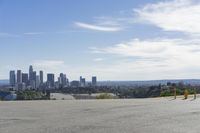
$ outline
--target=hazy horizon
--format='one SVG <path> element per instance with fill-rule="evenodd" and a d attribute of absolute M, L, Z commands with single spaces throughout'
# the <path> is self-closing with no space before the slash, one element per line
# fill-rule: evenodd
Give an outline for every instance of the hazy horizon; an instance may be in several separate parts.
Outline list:
<path fill-rule="evenodd" d="M 200 63 L 197 62 L 200 60 L 200 48 L 199 50 L 200 41 L 199 37 L 200 33 L 200 2 L 196 0 L 134 0 L 125 0 L 117 0 L 113 5 L 113 1 L 103 0 L 99 1 L 87 0 L 83 1 L 67 0 L 52 1 L 48 0 L 39 1 L 27 0 L 16 1 L 0 0 L 0 47 L 1 51 L 0 62 L 0 79 L 9 79 L 9 70 L 21 70 L 24 72 L 28 72 L 29 65 L 33 65 L 35 71 L 43 70 L 45 75 L 48 73 L 55 73 L 57 78 L 59 73 L 66 73 L 67 77 L 71 80 L 79 79 L 80 75 L 91 81 L 91 76 L 97 76 L 98 81 L 134 81 L 172 79 L 200 79 Z"/>

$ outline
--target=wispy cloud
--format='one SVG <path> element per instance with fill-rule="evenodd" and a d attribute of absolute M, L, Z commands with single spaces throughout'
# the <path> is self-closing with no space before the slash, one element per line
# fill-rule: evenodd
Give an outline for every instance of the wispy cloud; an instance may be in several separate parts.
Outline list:
<path fill-rule="evenodd" d="M 26 35 L 40 35 L 48 33 L 46 32 L 27 32 L 22 34 Z"/>
<path fill-rule="evenodd" d="M 100 62 L 104 60 L 103 58 L 95 58 L 94 61 L 96 62 Z"/>
<path fill-rule="evenodd" d="M 4 32 L 0 32 L 0 38 L 5 38 L 16 37 L 20 37 L 20 35 L 8 33 Z"/>
<path fill-rule="evenodd" d="M 198 2 L 194 0 L 169 0 L 171 1 L 166 1 L 153 4 L 148 4 L 141 9 L 137 9 L 133 11 L 139 16 L 140 22 L 153 24 L 154 25 L 166 31 L 177 31 L 192 34 L 200 34 L 200 8 L 200 2 Z"/>
<path fill-rule="evenodd" d="M 87 29 L 90 30 L 98 31 L 109 32 L 115 32 L 120 31 L 123 29 L 121 27 L 111 26 L 104 26 L 100 25 L 90 24 L 79 22 L 75 22 L 75 25 L 81 28 Z"/>
<path fill-rule="evenodd" d="M 33 60 L 33 65 L 40 68 L 54 68 L 58 67 L 63 66 L 65 65 L 64 61 L 60 60 L 35 60 L 34 62 Z"/>

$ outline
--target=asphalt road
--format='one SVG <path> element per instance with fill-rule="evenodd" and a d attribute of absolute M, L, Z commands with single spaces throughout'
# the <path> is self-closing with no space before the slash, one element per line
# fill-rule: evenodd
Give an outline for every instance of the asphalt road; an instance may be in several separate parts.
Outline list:
<path fill-rule="evenodd" d="M 172 100 L 171 98 L 155 98 L 153 99 L 145 99 L 123 100 L 74 100 L 40 101 L 27 101 L 5 102 L 0 102 L 0 133 L 200 133 L 200 97 L 196 100 L 192 100 L 191 98 L 187 100 L 183 100 L 180 98 L 176 100 Z"/>

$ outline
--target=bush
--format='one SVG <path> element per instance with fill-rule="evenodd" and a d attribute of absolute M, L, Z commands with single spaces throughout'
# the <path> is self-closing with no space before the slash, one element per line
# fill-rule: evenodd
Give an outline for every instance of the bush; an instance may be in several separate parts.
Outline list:
<path fill-rule="evenodd" d="M 26 90 L 24 91 L 18 91 L 17 94 L 17 100 L 36 100 L 43 99 L 44 96 L 43 95 L 41 92 L 33 91 Z"/>
<path fill-rule="evenodd" d="M 97 96 L 96 95 L 96 99 L 111 99 L 115 98 L 111 95 L 107 93 L 103 93 L 105 94 L 101 94 Z"/>

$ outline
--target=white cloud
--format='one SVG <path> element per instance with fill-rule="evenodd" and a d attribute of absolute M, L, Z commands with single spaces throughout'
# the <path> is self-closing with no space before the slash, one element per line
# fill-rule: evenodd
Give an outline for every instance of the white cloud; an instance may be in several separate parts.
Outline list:
<path fill-rule="evenodd" d="M 161 28 L 166 31 L 177 31 L 192 34 L 200 34 L 200 8 L 200 3 L 196 1 L 192 0 L 169 0 L 171 1 L 166 1 L 153 4 L 148 4 L 141 9 L 138 9 L 134 10 L 137 14 L 138 15 L 141 22 L 147 23 L 147 22 L 155 25 Z"/>
<path fill-rule="evenodd" d="M 84 23 L 80 22 L 75 22 L 75 25 L 81 28 L 87 29 L 90 30 L 98 31 L 111 32 L 115 32 L 123 30 L 122 29 L 122 28 L 114 26 L 101 25 L 91 24 Z"/>
<path fill-rule="evenodd" d="M 147 79 L 180 78 L 197 78 L 198 74 L 191 70 L 195 68 L 200 68 L 200 63 L 196 62 L 200 59 L 200 49 L 198 48 L 200 44 L 200 40 L 196 39 L 192 40 L 180 39 L 159 38 L 155 39 L 143 40 L 135 39 L 108 47 L 104 48 L 92 48 L 93 53 L 98 54 L 102 54 L 115 55 L 117 59 L 112 61 L 112 64 L 109 64 L 104 68 L 99 67 L 98 70 L 102 73 L 110 74 L 110 78 L 125 79 L 130 79 L 132 78 L 136 80 L 139 79 Z M 115 76 L 112 77 L 113 72 Z"/>

